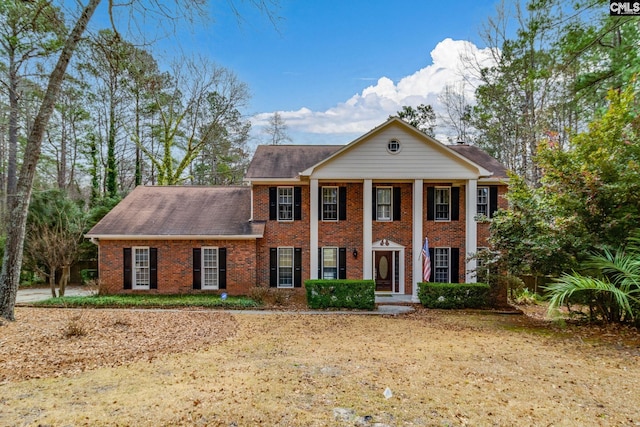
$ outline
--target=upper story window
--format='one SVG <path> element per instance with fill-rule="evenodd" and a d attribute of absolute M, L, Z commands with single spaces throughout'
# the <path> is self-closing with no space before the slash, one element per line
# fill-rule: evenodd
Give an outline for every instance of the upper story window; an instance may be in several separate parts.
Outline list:
<path fill-rule="evenodd" d="M 450 212 L 450 187 L 435 187 L 435 221 L 447 221 L 451 219 Z"/>
<path fill-rule="evenodd" d="M 379 221 L 392 221 L 392 187 L 376 187 L 376 219 Z"/>
<path fill-rule="evenodd" d="M 488 217 L 489 215 L 489 187 L 477 187 L 477 215 L 482 215 Z"/>
<path fill-rule="evenodd" d="M 400 142 L 395 139 L 393 139 L 388 142 L 387 147 L 388 152 L 392 154 L 395 154 L 399 152 L 401 148 Z"/>
<path fill-rule="evenodd" d="M 322 187 L 322 220 L 331 221 L 338 221 L 338 187 Z"/>
<path fill-rule="evenodd" d="M 293 192 L 293 187 L 278 187 L 278 221 L 293 221 L 293 203 L 294 199 Z"/>

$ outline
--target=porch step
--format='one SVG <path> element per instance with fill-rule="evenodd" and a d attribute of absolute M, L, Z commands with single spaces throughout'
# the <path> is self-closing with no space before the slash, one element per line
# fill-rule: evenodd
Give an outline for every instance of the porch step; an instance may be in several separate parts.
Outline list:
<path fill-rule="evenodd" d="M 415 304 L 412 300 L 412 295 L 392 294 L 375 294 L 375 304 L 394 305 L 400 305 Z"/>

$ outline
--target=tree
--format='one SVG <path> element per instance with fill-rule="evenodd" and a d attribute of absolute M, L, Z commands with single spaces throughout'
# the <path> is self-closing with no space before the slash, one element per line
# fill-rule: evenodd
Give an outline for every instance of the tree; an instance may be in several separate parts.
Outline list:
<path fill-rule="evenodd" d="M 100 0 L 88 0 L 80 7 L 80 12 L 70 32 L 66 36 L 57 61 L 48 75 L 45 92 L 27 137 L 21 166 L 17 182 L 15 195 L 8 203 L 7 237 L 0 278 L 0 317 L 9 320 L 14 320 L 14 310 L 22 263 L 27 214 L 35 177 L 35 172 L 41 153 L 43 137 L 57 100 L 62 82 L 69 63 L 82 37 L 93 14 L 100 3 Z M 172 12 L 185 16 L 185 12 L 201 11 L 205 0 L 189 1 L 176 0 L 176 8 L 168 8 L 158 0 L 152 0 L 147 2 L 125 2 L 130 11 L 137 7 L 144 14 L 151 13 L 157 18 Z M 256 0 L 251 3 L 271 18 L 274 18 L 270 11 L 272 4 L 261 0 Z M 108 4 L 110 12 L 115 7 L 114 2 L 109 0 Z"/>
<path fill-rule="evenodd" d="M 571 302 L 588 306 L 590 320 L 601 319 L 607 322 L 628 322 L 637 321 L 640 314 L 640 241 L 637 236 L 630 238 L 626 246 L 621 246 L 615 251 L 604 249 L 602 253 L 591 256 L 589 260 L 583 263 L 584 273 L 564 274 L 547 288 L 549 299 L 548 313 L 552 314 L 564 305 L 570 306 Z"/>
<path fill-rule="evenodd" d="M 52 190 L 34 194 L 29 211 L 25 247 L 26 263 L 48 279 L 53 297 L 64 296 L 66 285 L 69 279 L 71 266 L 78 258 L 80 248 L 85 230 L 86 217 L 78 205 L 69 198 L 64 191 L 56 190 Z M 56 275 L 61 270 L 59 285 L 59 294 L 56 293 Z"/>
<path fill-rule="evenodd" d="M 507 259 L 510 273 L 556 274 L 576 268 L 594 252 L 606 247 L 614 247 L 627 240 L 640 226 L 640 125 L 634 93 L 630 87 L 622 93 L 611 91 L 609 95 L 609 108 L 602 116 L 591 123 L 586 131 L 571 137 L 569 149 L 563 149 L 553 140 L 542 141 L 536 159 L 544 175 L 538 187 L 532 188 L 521 178 L 512 176 L 508 196 L 510 208 L 495 215 L 491 227 L 493 245 Z"/>
<path fill-rule="evenodd" d="M 236 119 L 237 112 L 248 100 L 249 94 L 247 86 L 238 80 L 234 73 L 224 68 L 204 61 L 198 62 L 188 60 L 174 65 L 167 88 L 154 94 L 160 120 L 157 132 L 162 151 L 157 155 L 138 141 L 136 142 L 158 170 L 158 185 L 175 185 L 186 179 L 184 174 L 215 135 L 220 135 L 225 126 Z"/>
<path fill-rule="evenodd" d="M 576 99 L 576 110 L 591 120 L 599 109 L 606 106 L 607 92 L 612 89 L 620 90 L 631 84 L 637 87 L 637 80 L 633 77 L 640 73 L 640 51 L 636 48 L 640 42 L 640 29 L 636 18 L 631 16 L 621 17 L 609 15 L 609 2 L 602 0 L 595 1 L 577 1 L 574 7 L 577 13 L 573 19 L 565 23 L 563 34 L 558 43 L 564 69 L 575 70 L 570 81 L 573 95 Z"/>
<path fill-rule="evenodd" d="M 401 119 L 417 129 L 432 137 L 435 137 L 436 115 L 431 105 L 421 104 L 415 108 L 410 106 L 403 106 L 401 110 L 397 112 L 397 116 Z"/>
<path fill-rule="evenodd" d="M 202 130 L 201 134 L 207 136 L 201 152 L 194 162 L 191 173 L 193 185 L 224 185 L 241 184 L 249 161 L 249 155 L 248 144 L 251 125 L 249 121 L 244 121 L 239 111 L 236 109 L 228 114 L 222 122 L 216 122 L 204 126 L 212 126 L 212 129 Z"/>
<path fill-rule="evenodd" d="M 8 229 L 2 266 L 0 274 L 0 317 L 10 320 L 15 320 L 14 310 L 22 263 L 27 214 L 34 180 L 36 167 L 41 153 L 42 142 L 45 130 L 53 111 L 67 67 L 82 35 L 101 0 L 88 0 L 68 37 L 65 42 L 56 64 L 50 75 L 44 97 L 27 138 L 22 164 L 16 187 L 15 197 L 10 198 L 8 205 Z"/>
<path fill-rule="evenodd" d="M 456 85 L 452 84 L 446 85 L 443 91 L 438 98 L 446 113 L 441 116 L 442 121 L 448 126 L 453 129 L 456 135 L 454 140 L 449 142 L 473 142 L 471 118 L 472 112 L 472 106 L 466 95 L 464 82 Z"/>
<path fill-rule="evenodd" d="M 269 145 L 278 145 L 287 142 L 291 142 L 291 139 L 287 132 L 287 126 L 285 121 L 280 112 L 276 111 L 269 119 L 268 125 L 263 129 L 263 133 L 267 134 L 268 140 Z"/>
<path fill-rule="evenodd" d="M 124 125 L 123 104 L 130 95 L 130 91 L 122 89 L 127 85 L 127 69 L 134 54 L 135 49 L 132 44 L 124 41 L 120 35 L 112 30 L 101 30 L 96 38 L 92 40 L 90 49 L 91 55 L 90 61 L 81 65 L 82 69 L 87 70 L 90 75 L 98 81 L 98 93 L 95 100 L 103 100 L 106 104 L 105 113 L 106 131 L 105 136 L 107 151 L 105 170 L 105 191 L 109 197 L 116 197 L 118 193 L 118 171 L 116 153 L 118 135 Z"/>
<path fill-rule="evenodd" d="M 28 2 L 9 0 L 0 0 L 0 54 L 7 60 L 6 79 L 1 80 L 8 93 L 9 103 L 8 146 L 6 179 L 7 195 L 11 196 L 16 193 L 17 177 L 17 163 L 19 123 L 19 106 L 21 94 L 21 81 L 31 61 L 44 58 L 50 56 L 61 48 L 64 25 L 60 11 L 45 0 L 37 0 Z"/>

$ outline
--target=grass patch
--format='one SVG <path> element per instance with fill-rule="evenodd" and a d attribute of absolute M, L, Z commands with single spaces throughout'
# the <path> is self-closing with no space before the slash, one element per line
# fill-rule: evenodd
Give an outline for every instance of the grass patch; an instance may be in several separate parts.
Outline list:
<path fill-rule="evenodd" d="M 106 308 L 172 308 L 193 307 L 239 309 L 260 307 L 262 305 L 250 298 L 239 296 L 229 296 L 224 299 L 217 295 L 190 294 L 184 295 L 145 295 L 132 294 L 128 295 L 106 295 L 74 296 L 51 298 L 33 303 L 34 306 L 47 307 L 83 307 Z"/>

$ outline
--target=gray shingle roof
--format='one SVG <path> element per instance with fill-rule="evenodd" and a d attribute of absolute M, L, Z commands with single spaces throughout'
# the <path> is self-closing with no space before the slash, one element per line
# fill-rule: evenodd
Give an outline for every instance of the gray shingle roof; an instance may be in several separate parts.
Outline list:
<path fill-rule="evenodd" d="M 208 236 L 262 236 L 264 231 L 264 222 L 250 222 L 251 190 L 247 187 L 207 187 L 185 186 L 138 186 L 87 233 L 87 237 L 115 238 L 119 236 L 164 236 L 169 237 Z"/>
<path fill-rule="evenodd" d="M 458 153 L 471 161 L 493 173 L 492 178 L 508 178 L 507 169 L 493 157 L 478 147 L 465 144 L 456 144 L 447 146 Z"/>
<path fill-rule="evenodd" d="M 329 157 L 345 146 L 339 145 L 264 145 L 258 147 L 250 164 L 245 178 L 250 180 L 261 178 L 266 179 L 289 178 L 296 178 L 299 173 Z M 478 147 L 462 144 L 446 146 L 471 161 L 493 173 L 492 178 L 508 178 L 507 169 L 495 159 Z"/>
<path fill-rule="evenodd" d="M 340 145 L 263 145 L 258 146 L 245 176 L 246 179 L 265 178 L 293 178 L 297 177 L 299 173 L 327 158 L 344 147 Z"/>

